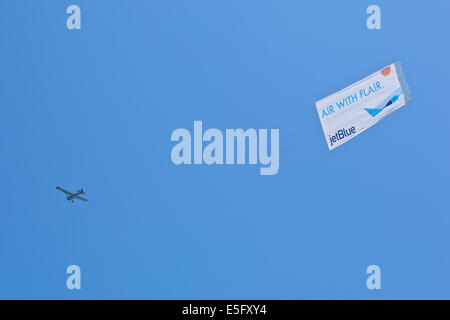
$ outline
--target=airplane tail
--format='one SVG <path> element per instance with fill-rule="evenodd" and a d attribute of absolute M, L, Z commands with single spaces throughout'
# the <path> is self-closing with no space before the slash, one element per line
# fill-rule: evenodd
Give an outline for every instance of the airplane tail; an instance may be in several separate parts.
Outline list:
<path fill-rule="evenodd" d="M 77 191 L 77 192 L 81 194 L 85 194 L 82 188 L 81 189 Z"/>

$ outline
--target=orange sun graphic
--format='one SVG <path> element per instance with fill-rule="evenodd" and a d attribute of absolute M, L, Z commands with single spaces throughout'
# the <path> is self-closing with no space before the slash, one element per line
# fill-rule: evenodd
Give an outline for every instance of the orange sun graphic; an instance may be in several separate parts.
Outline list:
<path fill-rule="evenodd" d="M 389 66 L 387 67 L 382 70 L 381 71 L 382 75 L 386 76 L 389 75 L 390 71 L 391 71 L 391 67 Z"/>

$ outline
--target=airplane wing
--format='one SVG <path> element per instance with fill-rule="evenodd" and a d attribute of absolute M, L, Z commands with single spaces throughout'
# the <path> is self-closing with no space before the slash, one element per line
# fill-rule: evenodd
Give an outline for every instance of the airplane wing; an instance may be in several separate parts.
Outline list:
<path fill-rule="evenodd" d="M 64 192 L 64 193 L 72 196 L 74 194 L 62 188 L 58 187 L 55 188 L 58 190 Z"/>
<path fill-rule="evenodd" d="M 88 201 L 88 200 L 82 197 L 75 195 L 74 194 L 74 198 L 84 201 Z"/>

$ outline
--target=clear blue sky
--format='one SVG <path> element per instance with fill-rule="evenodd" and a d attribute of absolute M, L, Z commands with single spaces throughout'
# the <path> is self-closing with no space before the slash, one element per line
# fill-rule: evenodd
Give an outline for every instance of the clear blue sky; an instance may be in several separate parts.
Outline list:
<path fill-rule="evenodd" d="M 0 2 L 0 102 L 1 179 L 0 190 L 0 298 L 259 299 L 348 298 L 365 299 L 450 298 L 450 214 L 448 198 L 450 174 L 449 103 L 450 1 L 264 1 L 258 0 L 128 1 L 110 0 L 32 1 L 4 0 Z M 396 61 L 401 61 L 412 93 L 412 102 L 336 150 L 328 151 L 314 102 Z M 280 128 L 280 170 L 276 176 L 260 176 L 258 166 L 176 166 L 170 161 L 171 133 L 175 128 L 193 129 L 193 120 L 202 120 L 204 128 Z M 67 265 L 78 264 L 82 271 L 82 291 L 68 291 L 65 286 Z M 77 3 L 82 9 L 82 29 L 70 31 L 66 29 L 66 6 Z M 366 27 L 366 7 L 378 3 L 382 14 L 382 31 L 369 31 Z M 375 263 L 382 269 L 382 291 L 367 290 L 365 269 Z M 83 186 L 90 203 L 68 202 L 55 186 L 74 190 Z"/>

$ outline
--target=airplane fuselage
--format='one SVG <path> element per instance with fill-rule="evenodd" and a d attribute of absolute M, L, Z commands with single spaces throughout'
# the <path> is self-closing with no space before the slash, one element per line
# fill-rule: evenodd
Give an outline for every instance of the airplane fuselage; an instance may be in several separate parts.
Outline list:
<path fill-rule="evenodd" d="M 85 194 L 83 190 L 84 189 L 80 189 L 75 193 L 71 193 L 71 192 L 59 187 L 56 187 L 56 189 L 60 191 L 65 193 L 67 195 L 66 198 L 69 202 L 70 201 L 74 202 L 74 199 L 78 199 L 84 201 L 89 201 L 79 195 Z"/>
<path fill-rule="evenodd" d="M 69 201 L 74 199 L 76 197 L 80 195 L 81 194 L 83 193 L 79 192 L 74 194 L 73 194 L 67 197 L 67 201 L 68 199 Z"/>

